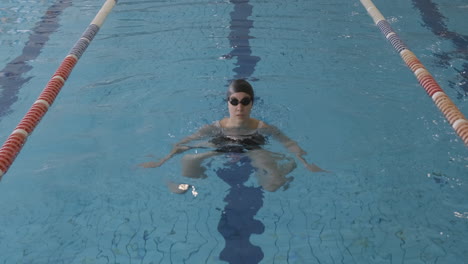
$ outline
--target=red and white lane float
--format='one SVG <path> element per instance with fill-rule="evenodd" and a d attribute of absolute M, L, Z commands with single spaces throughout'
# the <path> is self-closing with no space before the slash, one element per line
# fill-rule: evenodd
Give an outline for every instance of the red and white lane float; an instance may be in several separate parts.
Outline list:
<path fill-rule="evenodd" d="M 424 88 L 427 94 L 431 97 L 435 104 L 443 114 L 453 128 L 467 146 L 468 146 L 468 121 L 453 102 L 446 94 L 433 77 L 415 55 L 415 54 L 410 51 L 399 37 L 394 31 L 371 0 L 360 0 L 362 4 L 366 9 L 368 13 L 372 18 L 383 34 L 399 54 L 406 64 L 414 74 L 422 87 Z"/>
<path fill-rule="evenodd" d="M 54 101 L 68 78 L 77 62 L 100 29 L 111 10 L 117 4 L 117 0 L 107 0 L 103 5 L 91 23 L 73 47 L 70 52 L 65 58 L 35 102 L 14 130 L 0 149 L 0 180 L 7 171 L 22 148 L 28 137 L 33 131 Z"/>

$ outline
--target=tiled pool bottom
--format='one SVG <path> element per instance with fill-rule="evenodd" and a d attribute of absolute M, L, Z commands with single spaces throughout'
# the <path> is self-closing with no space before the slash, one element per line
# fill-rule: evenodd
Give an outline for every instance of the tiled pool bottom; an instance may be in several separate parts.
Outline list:
<path fill-rule="evenodd" d="M 255 200 L 245 194 L 258 188 L 251 177 L 243 187 L 231 187 L 214 172 L 209 172 L 209 179 L 191 181 L 197 192 L 196 197 L 190 192 L 180 195 L 170 193 L 162 180 L 141 171 L 130 176 L 125 188 L 119 188 L 123 183 L 116 183 L 105 186 L 87 186 L 78 189 L 74 183 L 59 182 L 48 188 L 44 185 L 48 195 L 42 194 L 42 202 L 20 199 L 21 205 L 2 206 L 11 222 L 5 223 L 12 228 L 2 232 L 1 248 L 10 253 L 2 254 L 4 263 L 131 263 L 223 263 L 221 256 L 231 253 L 242 244 L 245 234 L 235 233 L 235 226 L 230 228 L 231 234 L 219 232 L 224 215 L 232 213 L 228 207 L 230 195 L 240 193 L 249 198 L 246 202 L 252 208 L 259 203 L 263 204 L 254 217 L 244 223 L 249 224 L 238 230 L 248 231 L 255 227 L 261 231 L 250 235 L 251 249 L 257 247 L 264 256 L 259 263 L 391 263 L 396 261 L 409 263 L 458 262 L 463 256 L 463 233 L 456 231 L 464 229 L 466 219 L 456 218 L 449 222 L 439 216 L 449 211 L 442 205 L 433 204 L 443 195 L 428 196 L 424 194 L 428 189 L 434 191 L 449 187 L 437 183 L 409 187 L 408 182 L 398 188 L 382 183 L 376 185 L 374 175 L 370 174 L 346 171 L 325 175 L 302 175 L 295 173 L 296 178 L 290 189 L 273 193 L 264 192 Z M 231 259 L 230 263 L 252 263 L 242 258 L 249 251 L 243 251 L 236 260 Z M 242 210 L 235 220 L 249 218 L 248 210 Z M 231 248 L 226 248 L 225 235 L 230 236 Z M 232 225 L 243 224 L 237 220 Z"/>

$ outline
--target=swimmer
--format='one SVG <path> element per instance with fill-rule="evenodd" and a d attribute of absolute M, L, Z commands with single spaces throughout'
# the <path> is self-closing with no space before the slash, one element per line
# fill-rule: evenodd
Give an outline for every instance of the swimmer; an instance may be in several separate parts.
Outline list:
<path fill-rule="evenodd" d="M 255 168 L 259 183 L 266 191 L 275 191 L 290 180 L 286 175 L 296 168 L 295 160 L 285 155 L 272 152 L 262 148 L 266 143 L 268 137 L 271 137 L 279 142 L 302 162 L 309 171 L 316 172 L 324 172 L 326 171 L 313 164 L 306 161 L 303 156 L 307 154 L 297 143 L 286 136 L 276 127 L 265 123 L 250 116 L 254 101 L 254 92 L 250 83 L 244 80 L 235 80 L 230 84 L 227 94 L 229 117 L 216 121 L 212 124 L 202 127 L 198 132 L 185 138 L 178 142 L 167 156 L 156 162 L 147 162 L 139 165 L 146 168 L 159 167 L 175 155 L 194 148 L 209 148 L 213 150 L 202 153 L 184 155 L 182 159 L 182 175 L 191 178 L 205 178 L 205 168 L 201 165 L 207 158 L 226 153 L 242 153 L 250 158 L 252 166 Z M 208 141 L 194 146 L 188 146 L 187 143 L 204 139 L 209 139 Z M 280 165 L 281 160 L 284 164 Z"/>

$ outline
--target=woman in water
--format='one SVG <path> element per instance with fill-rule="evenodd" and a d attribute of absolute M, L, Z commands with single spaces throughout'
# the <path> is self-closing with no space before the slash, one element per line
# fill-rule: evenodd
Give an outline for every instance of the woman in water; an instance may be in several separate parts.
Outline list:
<path fill-rule="evenodd" d="M 313 164 L 308 163 L 303 157 L 306 153 L 297 143 L 286 136 L 277 128 L 264 122 L 250 117 L 254 99 L 254 92 L 252 87 L 246 80 L 235 80 L 229 86 L 227 96 L 229 116 L 212 124 L 202 127 L 198 132 L 183 139 L 175 145 L 171 152 L 164 158 L 157 162 L 147 162 L 140 165 L 144 168 L 158 167 L 175 155 L 193 148 L 210 148 L 214 150 L 208 152 L 185 155 L 182 159 L 182 176 L 194 178 L 205 178 L 205 169 L 202 165 L 203 161 L 208 158 L 225 153 L 243 153 L 250 158 L 251 164 L 256 170 L 259 183 L 265 190 L 275 191 L 288 181 L 286 175 L 297 167 L 294 159 L 263 149 L 262 145 L 266 144 L 266 137 L 272 137 L 278 141 L 301 161 L 307 169 L 313 172 L 321 172 L 325 171 Z M 192 146 L 186 145 L 187 143 L 208 138 L 210 141 Z M 278 164 L 281 160 L 287 162 L 282 165 Z"/>

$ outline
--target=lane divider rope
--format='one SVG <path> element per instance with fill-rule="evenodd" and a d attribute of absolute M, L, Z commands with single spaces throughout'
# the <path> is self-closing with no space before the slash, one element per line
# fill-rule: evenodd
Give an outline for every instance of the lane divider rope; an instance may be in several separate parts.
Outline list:
<path fill-rule="evenodd" d="M 65 58 L 30 109 L 7 139 L 0 149 L 0 180 L 7 171 L 22 148 L 30 134 L 31 134 L 54 101 L 70 74 L 72 70 L 91 42 L 100 29 L 109 13 L 116 4 L 118 0 L 106 0 L 106 1 L 90 24 Z"/>
<path fill-rule="evenodd" d="M 421 86 L 425 89 L 427 93 L 432 99 L 436 105 L 462 140 L 468 147 L 468 121 L 452 101 L 442 89 L 433 77 L 415 55 L 407 47 L 395 32 L 371 0 L 360 0 L 362 4 L 366 9 L 368 13 L 382 33 L 395 49 L 414 74 Z"/>

